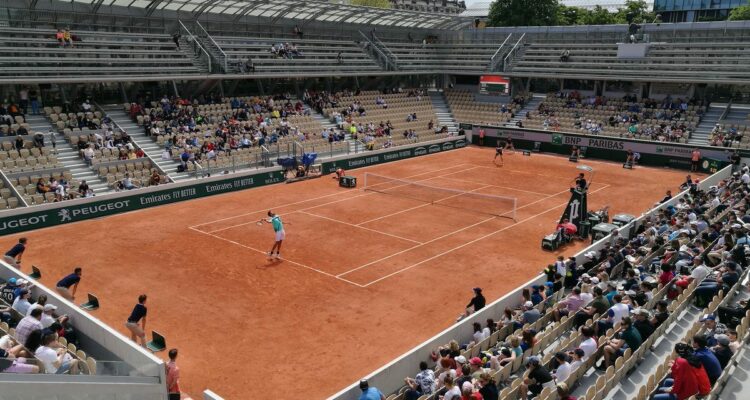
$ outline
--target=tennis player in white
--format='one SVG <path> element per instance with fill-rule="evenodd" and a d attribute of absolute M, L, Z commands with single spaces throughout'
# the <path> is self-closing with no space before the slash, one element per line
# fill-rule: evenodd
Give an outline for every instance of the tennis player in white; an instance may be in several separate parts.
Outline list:
<path fill-rule="evenodd" d="M 283 223 L 280 217 L 272 212 L 273 211 L 268 211 L 268 216 L 269 218 L 265 221 L 272 224 L 275 234 L 275 242 L 271 250 L 268 254 L 270 258 L 280 258 L 280 251 L 282 243 L 285 237 L 285 232 L 284 228 Z"/>

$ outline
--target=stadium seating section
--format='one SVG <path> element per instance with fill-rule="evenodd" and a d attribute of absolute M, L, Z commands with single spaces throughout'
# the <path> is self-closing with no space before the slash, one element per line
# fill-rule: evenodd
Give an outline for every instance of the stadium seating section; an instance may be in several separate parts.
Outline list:
<path fill-rule="evenodd" d="M 54 30 L 42 29 L 0 27 L 0 77 L 25 78 L 60 76 L 82 77 L 86 76 L 125 75 L 167 75 L 200 73 L 201 69 L 194 61 L 189 51 L 177 49 L 170 34 L 158 34 L 73 30 L 73 46 L 62 47 L 56 39 Z"/>
<path fill-rule="evenodd" d="M 383 43 L 393 56 L 396 64 L 400 70 L 455 71 L 465 72 L 470 71 L 480 72 L 487 71 L 492 57 L 498 49 L 499 43 L 486 44 L 482 43 L 425 44 L 414 42 L 391 42 L 387 41 Z"/>
<path fill-rule="evenodd" d="M 380 71 L 380 67 L 358 44 L 352 41 L 334 40 L 311 40 L 307 39 L 279 40 L 260 38 L 223 36 L 212 37 L 226 55 L 232 71 L 239 72 L 246 61 L 251 60 L 257 73 L 269 72 L 276 73 L 282 72 L 286 73 L 323 72 L 327 73 L 336 72 L 344 73 L 355 72 Z M 279 48 L 285 45 L 297 48 L 297 55 L 279 55 L 271 51 L 272 46 Z"/>
<path fill-rule="evenodd" d="M 446 352 L 442 356 L 436 352 L 428 363 L 434 365 L 435 377 L 455 374 L 441 358 L 456 359 L 460 354 L 467 363 L 476 358 L 500 390 L 500 399 L 521 399 L 522 384 L 530 371 L 529 362 L 534 356 L 545 369 L 552 371 L 560 364 L 554 360 L 556 354 L 570 352 L 578 348 L 586 338 L 587 328 L 599 332 L 593 338 L 598 344 L 592 354 L 573 364 L 572 373 L 564 380 L 557 379 L 557 384 L 565 383 L 571 393 L 579 399 L 590 400 L 608 398 L 645 400 L 660 387 L 660 381 L 670 373 L 668 363 L 674 359 L 673 346 L 680 341 L 690 344 L 694 335 L 702 334 L 714 341 L 718 331 L 707 330 L 702 317 L 709 315 L 716 316 L 720 306 L 736 307 L 739 300 L 746 299 L 745 289 L 750 282 L 750 274 L 746 271 L 730 287 L 713 284 L 715 278 L 726 271 L 726 257 L 718 238 L 707 243 L 708 231 L 691 233 L 671 242 L 667 239 L 671 232 L 679 230 L 681 225 L 671 223 L 662 235 L 649 230 L 629 241 L 623 238 L 590 257 L 590 261 L 577 268 L 569 263 L 567 267 L 576 269 L 575 278 L 567 278 L 566 286 L 556 292 L 545 286 L 528 288 L 528 293 L 538 293 L 542 296 L 524 296 L 520 303 L 532 300 L 541 316 L 532 323 L 524 323 L 523 312 L 530 309 L 521 304 L 488 322 L 488 326 L 476 328 L 475 340 L 462 344 L 455 340 L 440 347 Z M 648 311 L 650 321 L 636 326 L 651 325 L 650 334 L 643 338 L 639 347 L 626 349 L 605 368 L 595 368 L 602 359 L 610 340 L 620 337 L 620 322 L 612 321 L 612 315 L 585 311 L 584 307 L 593 303 L 582 302 L 574 309 L 569 309 L 567 297 L 573 284 L 586 294 L 598 285 L 606 293 L 615 288 L 633 314 Z M 735 321 L 722 321 L 737 331 L 738 342 L 733 343 L 738 347 L 712 389 L 710 398 L 720 398 L 725 384 L 731 379 L 734 368 L 746 356 L 750 311 L 740 306 L 743 317 Z M 671 272 L 696 268 L 689 259 L 683 259 L 677 248 L 682 245 L 698 245 L 704 261 L 718 254 L 719 265 L 709 264 L 719 275 L 689 281 Z M 730 196 L 731 192 L 743 187 L 735 180 L 724 194 L 719 206 L 709 208 L 702 214 L 707 222 L 720 228 L 728 222 L 735 211 L 744 209 L 746 200 Z M 406 385 L 387 399 L 402 400 L 416 394 L 421 400 L 436 399 L 447 390 L 439 381 L 434 392 L 425 394 L 415 386 Z M 543 388 L 536 398 L 546 400 L 559 399 L 554 386 Z M 614 265 L 606 263 L 607 253 L 630 253 Z M 520 346 L 523 352 L 522 356 L 503 356 L 500 349 Z M 655 226 L 665 224 L 662 219 L 667 211 L 664 207 L 651 221 Z M 699 192 L 694 201 L 694 205 L 715 195 Z M 687 218 L 683 211 L 677 211 L 676 220 Z M 550 278 L 549 283 L 562 284 L 562 278 Z M 569 314 L 561 317 L 556 311 L 568 308 Z M 633 286 L 632 277 L 637 277 Z"/>
<path fill-rule="evenodd" d="M 642 59 L 626 59 L 618 58 L 618 46 L 614 43 L 544 43 L 532 42 L 527 44 L 522 51 L 522 55 L 515 57 L 511 72 L 543 76 L 553 76 L 563 73 L 567 76 L 579 77 L 581 79 L 603 79 L 612 78 L 619 80 L 648 77 L 652 78 L 713 79 L 750 79 L 750 71 L 742 66 L 747 63 L 750 42 L 709 42 L 699 43 L 653 43 L 648 50 L 646 57 Z M 569 51 L 569 60 L 561 61 L 560 56 L 565 51 Z"/>

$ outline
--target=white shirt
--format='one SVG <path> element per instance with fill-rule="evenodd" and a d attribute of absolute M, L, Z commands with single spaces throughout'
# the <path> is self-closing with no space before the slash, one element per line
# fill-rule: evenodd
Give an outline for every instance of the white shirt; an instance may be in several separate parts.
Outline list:
<path fill-rule="evenodd" d="M 45 372 L 48 374 L 55 374 L 58 368 L 52 364 L 58 360 L 57 352 L 53 349 L 49 347 L 45 346 L 41 346 L 36 350 L 35 355 L 43 364 L 45 368 Z"/>
<path fill-rule="evenodd" d="M 710 269 L 704 265 L 699 265 L 693 269 L 692 274 L 691 272 L 691 277 L 700 282 L 701 281 L 709 275 L 710 271 Z"/>
<path fill-rule="evenodd" d="M 43 309 L 43 306 L 37 303 L 35 303 L 30 305 L 25 315 L 26 316 L 30 316 L 31 313 L 34 309 L 38 308 Z"/>
<path fill-rule="evenodd" d="M 614 313 L 614 317 L 612 318 L 613 324 L 617 324 L 617 323 L 621 322 L 622 318 L 628 315 L 629 311 L 629 309 L 628 305 L 621 303 L 617 303 L 610 308 Z"/>
<path fill-rule="evenodd" d="M 750 175 L 747 173 L 746 173 L 741 176 L 741 181 L 744 183 L 742 184 L 746 184 L 750 183 Z"/>
<path fill-rule="evenodd" d="M 28 300 L 24 299 L 23 300 L 20 296 L 15 299 L 15 300 L 12 305 L 12 308 L 19 312 L 21 315 L 26 316 L 28 311 L 31 306 L 31 304 Z"/>
<path fill-rule="evenodd" d="M 53 324 L 56 320 L 55 318 L 50 315 L 46 313 L 43 313 L 40 322 L 41 322 L 43 327 L 47 328 Z"/>
<path fill-rule="evenodd" d="M 584 305 L 589 303 L 593 300 L 593 296 L 591 293 L 585 292 L 581 292 L 581 294 L 580 296 L 584 303 L 583 303 Z"/>
<path fill-rule="evenodd" d="M 443 398 L 443 400 L 460 400 L 461 396 L 461 392 L 459 388 L 457 386 L 453 386 L 450 390 L 446 392 Z"/>
<path fill-rule="evenodd" d="M 571 366 L 568 362 L 563 362 L 565 363 L 560 364 L 557 369 L 555 373 L 556 380 L 561 382 L 566 380 L 570 375 L 572 371 Z"/>
<path fill-rule="evenodd" d="M 590 356 L 596 353 L 598 346 L 597 341 L 592 338 L 588 338 L 580 343 L 579 348 L 581 348 L 584 352 L 584 356 L 583 360 L 587 360 Z"/>

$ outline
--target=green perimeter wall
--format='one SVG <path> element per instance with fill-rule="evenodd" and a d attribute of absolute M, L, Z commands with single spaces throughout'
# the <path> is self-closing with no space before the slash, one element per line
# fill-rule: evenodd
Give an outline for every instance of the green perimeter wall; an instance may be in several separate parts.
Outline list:
<path fill-rule="evenodd" d="M 224 193 L 253 188 L 284 182 L 285 178 L 282 170 L 272 170 L 253 174 L 247 174 L 224 179 L 210 178 L 191 184 L 172 184 L 165 186 L 161 190 L 154 188 L 140 189 L 133 192 L 122 192 L 97 198 L 84 199 L 11 210 L 0 213 L 0 236 L 100 217 Z M 333 172 L 338 168 L 351 169 L 430 154 L 466 147 L 466 140 L 461 138 L 447 140 L 436 143 L 432 142 L 422 145 L 390 151 L 382 151 L 369 152 L 364 155 L 351 157 L 347 156 L 322 163 L 322 169 L 325 174 Z"/>
<path fill-rule="evenodd" d="M 522 150 L 533 150 L 535 142 L 540 142 L 540 152 L 570 155 L 574 145 L 585 149 L 585 158 L 601 159 L 624 163 L 627 149 L 632 149 L 641 155 L 639 165 L 667 167 L 679 169 L 690 169 L 691 164 L 689 155 L 692 150 L 697 147 L 702 151 L 703 156 L 700 164 L 701 172 L 713 173 L 729 164 L 728 159 L 732 149 L 719 148 L 707 146 L 693 146 L 685 144 L 666 142 L 653 142 L 607 136 L 578 135 L 569 133 L 494 127 L 483 127 L 486 131 L 486 135 L 483 141 L 483 147 L 495 147 L 505 142 L 506 137 L 513 137 L 514 148 Z M 479 136 L 479 126 L 473 126 L 472 144 L 480 145 Z"/>

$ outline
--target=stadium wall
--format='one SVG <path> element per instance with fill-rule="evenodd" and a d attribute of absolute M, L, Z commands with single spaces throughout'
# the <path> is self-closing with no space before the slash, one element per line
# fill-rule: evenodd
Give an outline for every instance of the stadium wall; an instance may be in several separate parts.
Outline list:
<path fill-rule="evenodd" d="M 429 361 L 431 353 L 436 347 L 447 344 L 451 340 L 455 339 L 462 343 L 469 343 L 472 339 L 474 321 L 483 324 L 489 318 L 495 318 L 503 313 L 505 307 L 516 307 L 523 289 L 532 285 L 544 284 L 546 276 L 541 273 L 537 277 L 491 303 L 482 310 L 455 324 L 379 369 L 366 376 L 371 386 L 377 387 L 386 395 L 397 392 L 404 384 L 404 378 L 415 374 L 421 361 Z M 618 230 L 624 236 L 629 237 L 647 217 L 670 205 L 676 205 L 682 197 L 686 195 L 688 191 L 684 191 L 675 196 L 671 200 L 657 206 Z M 731 176 L 731 167 L 728 166 L 703 180 L 698 186 L 702 189 L 706 189 Z M 330 397 L 328 400 L 358 400 L 361 392 L 356 382 Z M 610 241 L 608 236 L 594 243 L 578 253 L 574 256 L 578 264 L 584 263 L 584 254 L 590 251 L 599 251 Z"/>
<path fill-rule="evenodd" d="M 626 158 L 626 151 L 630 150 L 642 154 L 638 164 L 683 169 L 689 169 L 691 165 L 691 153 L 696 148 L 700 149 L 702 157 L 701 167 L 704 172 L 711 173 L 717 171 L 729 163 L 730 149 L 710 146 L 700 146 L 669 142 L 660 142 L 621 138 L 612 136 L 599 136 L 529 129 L 491 127 L 474 125 L 472 129 L 471 142 L 479 146 L 479 129 L 485 129 L 484 146 L 494 146 L 512 136 L 515 148 L 529 150 L 534 149 L 534 143 L 539 141 L 541 151 L 546 152 L 570 155 L 573 145 L 585 150 L 586 158 L 593 158 L 624 162 Z M 750 152 L 740 152 L 743 157 L 750 156 Z"/>
<path fill-rule="evenodd" d="M 262 170 L 230 175 L 223 175 L 202 179 L 197 183 L 191 181 L 127 191 L 96 197 L 14 209 L 0 213 L 0 235 L 11 234 L 95 218 L 214 195 L 284 182 L 286 177 L 279 166 Z M 465 137 L 454 137 L 432 141 L 422 142 L 392 150 L 380 150 L 368 152 L 363 155 L 350 155 L 335 157 L 322 163 L 323 173 L 330 173 L 340 167 L 350 169 L 442 152 L 466 146 Z"/>
<path fill-rule="evenodd" d="M 96 359 L 100 375 L 72 375 L 22 374 L 0 374 L 0 385 L 3 389 L 1 398 L 44 399 L 128 399 L 163 400 L 167 397 L 165 382 L 165 365 L 163 361 L 134 343 L 118 332 L 88 313 L 83 311 L 75 304 L 59 296 L 56 291 L 48 288 L 19 270 L 0 260 L 0 278 L 7 280 L 13 277 L 17 279 L 22 278 L 33 282 L 35 286 L 31 290 L 35 298 L 44 293 L 51 303 L 58 307 L 57 315 L 69 315 L 81 344 L 81 348 Z M 118 375 L 100 373 L 106 370 L 111 371 L 116 369 Z"/>

